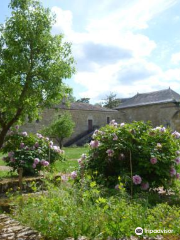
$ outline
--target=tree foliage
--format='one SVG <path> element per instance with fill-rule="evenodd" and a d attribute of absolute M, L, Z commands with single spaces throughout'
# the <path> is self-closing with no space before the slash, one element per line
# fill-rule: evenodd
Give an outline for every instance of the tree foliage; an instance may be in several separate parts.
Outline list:
<path fill-rule="evenodd" d="M 90 98 L 82 98 L 80 99 L 79 99 L 75 102 L 88 103 L 89 105 Z"/>
<path fill-rule="evenodd" d="M 118 99 L 116 98 L 116 94 L 111 92 L 109 95 L 108 94 L 104 100 L 103 98 L 104 103 L 103 101 L 103 106 L 108 108 L 112 109 L 118 106 L 119 106 L 120 102 L 121 103 L 120 99 Z"/>
<path fill-rule="evenodd" d="M 47 127 L 42 130 L 42 133 L 47 136 L 55 138 L 58 143 L 61 149 L 63 142 L 64 138 L 69 137 L 72 135 L 75 124 L 72 119 L 71 115 L 69 113 L 65 112 L 60 117 L 56 116 L 55 117 L 51 124 Z"/>
<path fill-rule="evenodd" d="M 43 7 L 39 1 L 35 0 L 11 0 L 9 7 L 12 9 L 11 17 L 6 20 L 5 24 L 0 26 L 0 110 L 0 147 L 2 146 L 6 133 L 15 122 L 25 120 L 28 115 L 29 120 L 37 118 L 39 110 L 43 108 L 51 105 L 57 102 L 70 92 L 70 89 L 61 81 L 66 78 L 70 78 L 74 71 L 74 60 L 71 54 L 71 44 L 63 42 L 63 35 L 57 35 L 53 36 L 51 33 L 51 29 L 55 19 L 50 10 Z"/>

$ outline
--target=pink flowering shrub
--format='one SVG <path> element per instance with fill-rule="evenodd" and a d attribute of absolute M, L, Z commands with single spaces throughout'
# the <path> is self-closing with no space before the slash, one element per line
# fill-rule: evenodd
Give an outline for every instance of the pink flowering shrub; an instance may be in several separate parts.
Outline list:
<path fill-rule="evenodd" d="M 38 133 L 36 135 L 30 134 L 26 132 L 20 132 L 16 125 L 15 129 L 10 131 L 6 137 L 5 142 L 1 151 L 8 156 L 3 158 L 7 165 L 8 166 L 12 167 L 14 172 L 20 168 L 23 168 L 23 175 L 36 175 L 42 169 L 47 167 L 52 164 L 57 160 L 61 160 L 62 158 L 63 152 L 58 146 L 54 146 L 52 141 Z"/>
<path fill-rule="evenodd" d="M 175 179 L 179 179 L 178 166 L 180 163 L 180 134 L 177 132 L 172 132 L 169 128 L 167 129 L 162 126 L 154 128 L 151 127 L 150 123 L 136 122 L 129 124 L 124 123 L 118 124 L 113 120 L 110 124 L 94 132 L 92 141 L 90 144 L 90 149 L 87 157 L 79 160 L 79 171 L 81 175 L 86 171 L 94 176 L 98 182 L 103 183 L 108 186 L 115 187 L 118 183 L 118 176 L 121 176 L 122 181 L 125 188 L 130 190 L 133 184 L 133 191 L 144 191 L 159 187 L 163 187 L 167 190 L 172 185 Z"/>

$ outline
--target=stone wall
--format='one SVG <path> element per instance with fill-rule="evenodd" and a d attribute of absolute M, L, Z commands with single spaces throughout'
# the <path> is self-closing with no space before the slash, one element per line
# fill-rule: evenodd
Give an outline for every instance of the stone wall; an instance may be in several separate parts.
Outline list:
<path fill-rule="evenodd" d="M 41 119 L 38 120 L 40 121 L 35 121 L 31 123 L 25 123 L 21 128 L 22 131 L 33 132 L 31 133 L 36 133 L 44 127 L 49 125 L 53 119 L 54 115 L 59 115 L 59 116 L 65 111 L 69 112 L 72 116 L 72 118 L 75 123 L 75 125 L 74 132 L 70 138 L 66 139 L 65 139 L 64 143 L 68 140 L 69 140 L 88 130 L 88 120 L 92 120 L 93 122 L 93 126 L 101 127 L 107 124 L 107 119 L 108 117 L 110 121 L 114 118 L 117 122 L 119 118 L 119 114 L 118 111 L 108 111 L 84 110 L 66 110 L 62 109 L 58 108 L 60 109 L 45 109 L 43 113 L 42 114 Z"/>
<path fill-rule="evenodd" d="M 173 103 L 162 103 L 164 104 L 145 105 L 147 106 L 132 107 L 124 109 L 120 109 L 119 112 L 119 117 L 120 122 L 124 122 L 141 121 L 141 120 L 146 121 L 151 121 L 153 126 L 155 127 L 159 125 L 169 126 L 174 130 L 180 131 L 179 108 L 179 106 L 178 106 Z"/>

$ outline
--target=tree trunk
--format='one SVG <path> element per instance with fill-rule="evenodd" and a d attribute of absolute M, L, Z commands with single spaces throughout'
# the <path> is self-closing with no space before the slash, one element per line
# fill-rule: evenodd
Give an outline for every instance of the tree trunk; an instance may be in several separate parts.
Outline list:
<path fill-rule="evenodd" d="M 4 127 L 0 133 L 0 150 L 2 148 L 4 141 L 5 137 L 7 133 L 10 128 L 11 127 Z"/>

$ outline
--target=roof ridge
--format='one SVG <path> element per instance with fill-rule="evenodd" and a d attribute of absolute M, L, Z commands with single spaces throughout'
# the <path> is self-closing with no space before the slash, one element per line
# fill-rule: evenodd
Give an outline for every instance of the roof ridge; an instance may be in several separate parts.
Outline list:
<path fill-rule="evenodd" d="M 140 93 L 139 93 L 135 95 L 134 96 L 146 94 L 150 94 L 158 92 L 164 92 L 162 91 L 172 90 L 169 88 L 167 89 L 163 89 L 150 92 Z"/>

